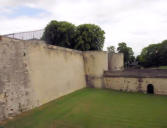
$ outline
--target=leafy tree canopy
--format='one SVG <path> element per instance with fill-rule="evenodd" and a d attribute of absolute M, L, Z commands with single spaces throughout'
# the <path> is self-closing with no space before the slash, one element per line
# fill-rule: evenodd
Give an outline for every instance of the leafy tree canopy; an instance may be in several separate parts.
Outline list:
<path fill-rule="evenodd" d="M 76 36 L 75 41 L 76 39 L 76 44 L 74 48 L 74 49 L 83 50 L 81 51 L 94 50 L 102 50 L 104 45 L 104 41 L 105 37 L 104 36 L 105 32 L 98 26 L 93 24 L 82 24 L 84 25 L 79 25 L 77 28 Z"/>
<path fill-rule="evenodd" d="M 43 39 L 49 44 L 59 46 L 68 48 L 72 48 L 75 37 L 76 28 L 75 25 L 72 24 L 68 22 L 62 21 L 60 22 L 56 21 L 52 21 L 46 26 L 42 39 Z"/>
<path fill-rule="evenodd" d="M 160 59 L 159 57 L 160 61 L 160 65 L 163 66 L 163 65 L 167 65 L 167 40 L 165 40 L 160 44 L 159 49 L 159 55 Z"/>
<path fill-rule="evenodd" d="M 126 43 L 124 42 L 120 43 L 119 42 L 117 50 L 119 53 L 123 53 L 124 55 L 124 59 L 125 65 L 127 65 L 131 63 L 135 60 L 134 53 L 131 47 L 128 47 Z"/>
<path fill-rule="evenodd" d="M 109 53 L 115 53 L 115 47 L 114 46 L 111 46 L 107 47 L 108 54 Z"/>
<path fill-rule="evenodd" d="M 141 65 L 145 67 L 151 67 L 167 65 L 167 40 L 165 40 L 161 43 L 153 44 L 151 44 L 148 46 L 144 48 L 143 49 L 141 53 L 137 58 L 137 60 L 139 63 Z"/>
<path fill-rule="evenodd" d="M 83 51 L 92 50 L 102 50 L 104 43 L 104 39 L 105 39 L 104 35 L 104 31 L 98 26 L 93 24 L 86 24 L 80 25 L 77 27 L 74 25 L 68 22 L 62 21 L 60 22 L 56 21 L 52 21 L 46 26 L 42 39 L 44 40 L 49 44 L 63 47 L 70 48 Z"/>
<path fill-rule="evenodd" d="M 143 49 L 140 56 L 138 57 L 139 63 L 140 64 L 145 67 L 156 66 L 160 65 L 159 64 L 159 56 L 158 58 L 159 54 L 159 44 L 152 44 L 148 46 L 149 47 L 143 48 Z"/>

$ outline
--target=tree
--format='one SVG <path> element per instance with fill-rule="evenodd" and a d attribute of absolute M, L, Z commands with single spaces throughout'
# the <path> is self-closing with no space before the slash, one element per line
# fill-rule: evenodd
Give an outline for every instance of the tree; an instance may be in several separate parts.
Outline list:
<path fill-rule="evenodd" d="M 105 39 L 104 35 L 104 31 L 98 26 L 93 24 L 86 24 L 80 25 L 77 27 L 74 25 L 68 22 L 63 21 L 59 22 L 54 20 L 55 21 L 52 21 L 46 26 L 42 39 L 46 41 L 49 44 L 63 47 L 70 48 L 83 51 L 92 50 L 102 50 L 104 43 L 104 39 Z"/>
<path fill-rule="evenodd" d="M 132 63 L 135 59 L 133 50 L 131 49 L 133 48 L 127 47 L 126 43 L 122 42 L 123 43 L 119 43 L 118 46 L 117 50 L 119 53 L 123 53 L 124 55 L 124 60 L 126 66 L 127 64 L 127 66 Z"/>
<path fill-rule="evenodd" d="M 75 41 L 76 32 L 76 28 L 75 25 L 72 24 L 68 22 L 63 21 L 59 22 L 54 20 L 55 21 L 52 21 L 46 26 L 42 39 L 46 41 L 48 44 L 64 47 L 69 48 L 73 48 L 73 45 L 76 45 L 72 43 L 76 42 Z"/>
<path fill-rule="evenodd" d="M 83 51 L 92 50 L 102 50 L 104 45 L 104 41 L 105 37 L 104 36 L 105 32 L 98 26 L 93 24 L 81 24 L 83 25 L 79 25 L 77 28 L 76 36 L 75 40 L 76 44 L 74 48 L 75 49 Z"/>
<path fill-rule="evenodd" d="M 160 44 L 152 44 L 147 47 L 143 48 L 142 52 L 141 53 L 138 57 L 139 64 L 145 67 L 159 66 L 160 64 L 160 53 L 159 55 L 160 51 Z"/>
<path fill-rule="evenodd" d="M 162 66 L 167 65 L 167 40 L 166 40 L 162 41 L 162 42 L 159 47 L 159 53 L 160 59 L 159 57 L 161 67 Z"/>
<path fill-rule="evenodd" d="M 144 48 L 143 49 L 141 53 L 138 57 L 138 60 L 139 64 L 143 66 L 144 67 L 153 67 L 157 66 L 156 67 L 160 66 L 167 65 L 167 40 L 165 40 L 160 43 L 155 44 L 151 44 L 148 46 Z"/>
<path fill-rule="evenodd" d="M 115 53 L 115 47 L 114 46 L 111 46 L 107 47 L 108 54 L 109 53 Z"/>

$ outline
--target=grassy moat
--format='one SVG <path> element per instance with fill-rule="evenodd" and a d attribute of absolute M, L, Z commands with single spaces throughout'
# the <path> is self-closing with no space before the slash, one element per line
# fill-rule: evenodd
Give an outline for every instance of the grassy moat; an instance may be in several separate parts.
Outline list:
<path fill-rule="evenodd" d="M 28 112 L 24 113 L 13 120 L 8 121 L 3 127 L 6 128 L 167 128 L 167 96 L 159 96 L 151 95 L 136 93 L 131 93 L 119 92 L 110 90 L 92 89 L 87 88 L 75 92 L 60 98 L 47 104 Z"/>

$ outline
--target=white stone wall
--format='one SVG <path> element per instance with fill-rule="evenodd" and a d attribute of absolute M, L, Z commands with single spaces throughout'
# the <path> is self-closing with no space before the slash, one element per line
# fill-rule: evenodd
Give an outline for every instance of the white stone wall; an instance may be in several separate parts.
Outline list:
<path fill-rule="evenodd" d="M 17 40 L 3 37 L 0 41 L 0 120 L 16 115 L 22 112 L 44 104 L 61 96 L 63 96 L 72 92 L 86 87 L 84 64 L 82 52 L 77 51 L 59 47 L 47 45 L 41 41 L 29 41 Z"/>
<path fill-rule="evenodd" d="M 165 78 L 138 78 L 122 77 L 104 77 L 104 84 L 105 88 L 107 88 L 117 90 L 131 92 L 141 92 L 146 93 L 147 91 L 147 87 L 150 83 L 151 84 L 154 86 L 154 93 L 156 94 L 163 95 L 167 95 L 167 79 Z"/>
<path fill-rule="evenodd" d="M 124 69 L 124 57 L 123 53 L 109 53 L 108 58 L 108 69 L 111 71 L 119 71 Z"/>
<path fill-rule="evenodd" d="M 105 70 L 108 70 L 108 56 L 107 52 L 101 51 L 86 51 L 88 52 L 83 52 L 84 61 L 85 65 L 85 71 L 87 82 L 88 87 L 103 88 L 103 74 Z"/>

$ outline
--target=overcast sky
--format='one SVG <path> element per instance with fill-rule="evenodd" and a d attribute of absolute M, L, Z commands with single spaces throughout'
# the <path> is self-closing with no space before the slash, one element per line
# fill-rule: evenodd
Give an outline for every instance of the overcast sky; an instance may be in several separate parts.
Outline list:
<path fill-rule="evenodd" d="M 113 45 L 117 47 L 118 43 L 122 42 L 126 42 L 128 46 L 132 47 L 136 55 L 140 53 L 141 49 L 149 44 L 161 42 L 163 40 L 167 39 L 167 0 L 0 0 L 0 34 L 4 34 L 25 31 L 36 30 L 44 28 L 51 20 L 68 21 L 76 25 L 87 23 L 91 23 L 99 25 L 106 32 L 105 37 L 106 37 L 104 51 L 107 46 Z"/>

